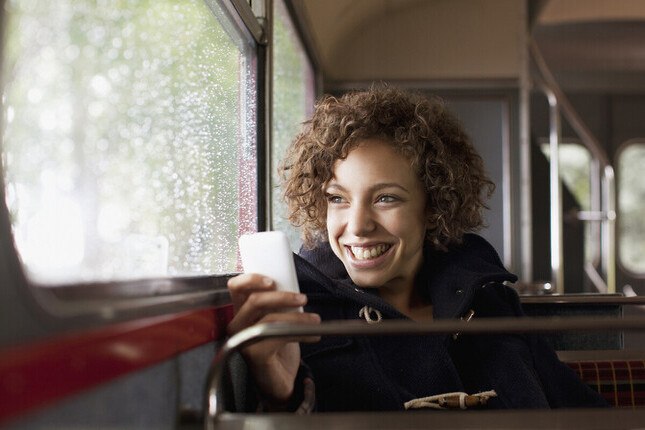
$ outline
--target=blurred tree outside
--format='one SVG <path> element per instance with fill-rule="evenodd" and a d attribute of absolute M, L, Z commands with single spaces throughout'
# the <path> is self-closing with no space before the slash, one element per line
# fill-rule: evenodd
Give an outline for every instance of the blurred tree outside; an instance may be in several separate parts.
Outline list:
<path fill-rule="evenodd" d="M 46 2 L 12 0 L 7 2 L 7 30 L 5 64 L 3 155 L 8 204 L 13 218 L 16 241 L 24 263 L 36 278 L 65 281 L 121 279 L 147 276 L 222 273 L 235 270 L 239 211 L 238 193 L 240 148 L 249 147 L 244 129 L 252 126 L 241 103 L 254 82 L 247 58 L 252 50 L 241 50 L 203 0 L 73 0 Z"/>

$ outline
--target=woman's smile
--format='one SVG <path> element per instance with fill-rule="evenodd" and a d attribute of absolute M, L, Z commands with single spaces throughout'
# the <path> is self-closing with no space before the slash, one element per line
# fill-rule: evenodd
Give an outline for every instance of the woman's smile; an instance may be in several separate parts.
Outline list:
<path fill-rule="evenodd" d="M 379 244 L 374 246 L 347 246 L 355 260 L 373 260 L 382 255 L 386 253 L 391 247 L 390 245 L 383 244 Z"/>
<path fill-rule="evenodd" d="M 388 244 L 381 244 L 366 246 L 345 246 L 347 258 L 347 264 L 351 265 L 354 271 L 369 270 L 375 269 L 386 264 L 393 254 L 393 246 Z"/>

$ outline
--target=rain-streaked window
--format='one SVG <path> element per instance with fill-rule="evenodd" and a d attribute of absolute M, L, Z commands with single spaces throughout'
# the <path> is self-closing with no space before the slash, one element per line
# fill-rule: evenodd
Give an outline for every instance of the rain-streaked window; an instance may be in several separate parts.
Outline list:
<path fill-rule="evenodd" d="M 55 1 L 9 0 L 5 4 L 7 20 L 3 70 L 3 131 L 2 156 L 7 204 L 12 221 L 15 245 L 29 277 L 38 284 L 61 284 L 167 276 L 204 275 L 236 271 L 237 236 L 256 229 L 256 88 L 254 47 L 239 33 L 216 3 L 199 0 L 59 0 Z"/>
<path fill-rule="evenodd" d="M 645 145 L 644 140 L 629 142 L 620 153 L 618 159 L 618 202 L 619 224 L 618 237 L 620 262 L 625 268 L 633 273 L 640 274 L 645 274 L 645 182 L 642 178 L 643 168 L 645 164 Z"/>
<path fill-rule="evenodd" d="M 271 167 L 272 189 L 272 229 L 283 230 L 288 234 L 292 247 L 297 250 L 300 243 L 299 234 L 288 222 L 277 175 L 277 166 L 284 156 L 285 150 L 300 130 L 304 121 L 312 114 L 315 95 L 315 85 L 313 69 L 283 1 L 277 0 L 274 3 L 273 44 L 272 117 L 272 146 L 271 153 L 272 163 Z"/>

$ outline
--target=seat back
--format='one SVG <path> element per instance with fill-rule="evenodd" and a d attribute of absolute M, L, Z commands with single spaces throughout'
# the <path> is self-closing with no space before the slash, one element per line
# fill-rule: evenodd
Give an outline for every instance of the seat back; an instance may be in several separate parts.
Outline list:
<path fill-rule="evenodd" d="M 566 364 L 574 370 L 583 381 L 602 395 L 609 404 L 615 407 L 624 407 L 633 408 L 645 406 L 645 359 L 635 360 L 597 360 L 567 361 Z"/>

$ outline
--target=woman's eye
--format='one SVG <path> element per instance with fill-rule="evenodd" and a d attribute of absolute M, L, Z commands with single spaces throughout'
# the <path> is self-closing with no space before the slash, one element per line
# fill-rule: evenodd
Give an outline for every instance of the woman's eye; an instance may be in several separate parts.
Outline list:
<path fill-rule="evenodd" d="M 377 200 L 378 203 L 390 203 L 398 201 L 398 200 L 395 196 L 389 195 L 382 195 L 384 196 L 379 196 L 379 198 Z"/>
<path fill-rule="evenodd" d="M 328 203 L 334 204 L 338 204 L 343 202 L 343 200 L 341 196 L 334 195 L 330 195 L 327 197 Z"/>

